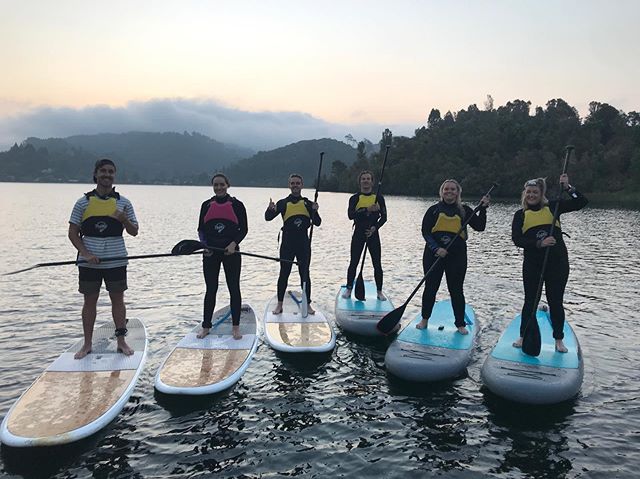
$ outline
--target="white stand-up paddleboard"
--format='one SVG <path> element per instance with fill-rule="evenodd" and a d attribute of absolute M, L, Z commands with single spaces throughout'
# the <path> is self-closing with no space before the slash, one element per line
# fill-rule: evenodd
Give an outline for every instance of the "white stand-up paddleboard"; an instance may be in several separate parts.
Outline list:
<path fill-rule="evenodd" d="M 112 421 L 124 407 L 132 393 L 145 361 L 147 349 L 146 327 L 140 320 L 132 319 L 127 323 L 128 333 L 126 341 L 135 352 L 131 357 L 118 352 L 113 323 L 104 324 L 94 330 L 92 352 L 83 359 L 75 360 L 74 355 L 83 345 L 82 339 L 55 360 L 14 404 L 3 421 L 0 430 L 0 441 L 8 446 L 23 447 L 58 445 L 76 441 L 94 434 Z"/>
<path fill-rule="evenodd" d="M 318 310 L 314 313 L 303 317 L 305 300 L 299 291 L 288 291 L 285 295 L 283 305 L 283 312 L 277 315 L 272 313 L 277 304 L 277 296 L 273 297 L 267 305 L 264 316 L 264 325 L 265 337 L 270 346 L 277 351 L 292 353 L 327 352 L 332 350 L 335 345 L 335 333 L 324 314 Z"/>
<path fill-rule="evenodd" d="M 213 315 L 211 332 L 204 338 L 197 338 L 197 333 L 201 331 L 201 325 L 197 326 L 180 341 L 165 360 L 158 371 L 155 380 L 155 388 L 162 393 L 180 395 L 203 395 L 217 393 L 234 385 L 242 376 L 249 365 L 258 345 L 258 337 L 256 333 L 256 316 L 250 305 L 243 303 L 240 319 L 240 331 L 243 337 L 237 340 L 233 338 L 231 313 L 229 305 L 217 311 Z"/>
<path fill-rule="evenodd" d="M 335 306 L 336 321 L 341 328 L 347 332 L 365 336 L 383 336 L 377 329 L 377 323 L 387 314 L 395 309 L 392 303 L 389 299 L 383 301 L 377 300 L 377 290 L 374 282 L 370 281 L 364 281 L 365 291 L 365 298 L 362 302 L 355 297 L 355 291 L 352 291 L 351 298 L 344 298 L 343 295 L 346 290 L 346 285 L 340 288 L 336 297 Z"/>
<path fill-rule="evenodd" d="M 485 361 L 481 371 L 482 382 L 494 393 L 509 400 L 529 404 L 554 404 L 573 398 L 578 394 L 582 384 L 584 372 L 582 352 L 577 338 L 569 323 L 565 320 L 563 341 L 568 350 L 567 354 L 555 351 L 555 343 L 549 313 L 539 309 L 536 316 L 539 326 L 542 343 L 540 355 L 536 357 L 526 355 L 521 348 L 516 348 L 511 345 L 519 337 L 520 315 L 512 320 Z"/>
<path fill-rule="evenodd" d="M 465 308 L 465 315 L 466 327 L 470 334 L 462 335 L 457 331 L 451 300 L 438 301 L 434 306 L 427 328 L 417 330 L 416 326 L 422 319 L 420 312 L 400 333 L 387 350 L 385 357 L 385 366 L 387 370 L 396 376 L 406 380 L 423 382 L 444 380 L 454 378 L 463 374 L 471 358 L 476 337 L 479 329 L 473 309 L 467 304 Z"/>

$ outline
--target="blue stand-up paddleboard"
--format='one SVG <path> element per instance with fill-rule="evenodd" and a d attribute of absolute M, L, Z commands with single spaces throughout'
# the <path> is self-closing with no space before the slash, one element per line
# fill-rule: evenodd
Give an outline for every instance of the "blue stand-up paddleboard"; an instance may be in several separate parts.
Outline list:
<path fill-rule="evenodd" d="M 231 313 L 229 305 L 213 313 L 211 333 L 203 338 L 197 338 L 197 333 L 201 331 L 201 325 L 197 326 L 180 341 L 165 360 L 156 374 L 155 388 L 162 393 L 180 395 L 203 395 L 217 393 L 230 387 L 238 381 L 247 369 L 257 348 L 258 342 L 255 313 L 249 304 L 243 304 L 240 319 L 240 331 L 243 337 L 237 340 L 233 338 Z"/>
<path fill-rule="evenodd" d="M 465 311 L 466 326 L 469 331 L 469 335 L 463 335 L 458 332 L 454 322 L 453 310 L 450 300 L 436 302 L 426 329 L 419 330 L 415 327 L 422 319 L 420 314 L 403 329 L 387 350 L 385 357 L 385 365 L 387 370 L 394 375 L 405 380 L 423 382 L 444 380 L 457 377 L 463 374 L 470 360 L 478 330 L 478 326 L 473 309 L 467 303 Z"/>
<path fill-rule="evenodd" d="M 335 310 L 336 322 L 344 331 L 355 334 L 366 336 L 382 336 L 376 327 L 377 323 L 388 313 L 394 309 L 392 302 L 388 299 L 384 301 L 378 300 L 376 287 L 374 282 L 370 281 L 365 281 L 365 300 L 361 301 L 357 300 L 353 291 L 350 298 L 343 298 L 343 295 L 346 290 L 346 286 L 341 287 L 336 297 L 335 306 Z"/>
<path fill-rule="evenodd" d="M 264 327 L 265 339 L 274 350 L 287 353 L 322 353 L 331 351 L 335 345 L 335 334 L 325 315 L 317 309 L 315 313 L 303 316 L 306 311 L 303 295 L 298 291 L 288 291 L 285 295 L 283 305 L 283 312 L 277 315 L 272 313 L 277 304 L 277 296 L 273 297 L 267 305 L 264 316 Z"/>
<path fill-rule="evenodd" d="M 74 354 L 82 348 L 83 340 L 79 341 L 55 360 L 14 404 L 3 421 L 0 430 L 0 439 L 3 444 L 15 447 L 50 446 L 70 443 L 92 435 L 110 423 L 124 407 L 132 393 L 145 361 L 147 349 L 146 331 L 143 322 L 132 318 L 127 325 L 129 333 L 126 339 L 135 352 L 131 357 L 118 352 L 113 323 L 103 325 L 94 330 L 92 352 L 82 359 L 74 360 Z"/>
<path fill-rule="evenodd" d="M 546 311 L 538 310 L 537 316 L 542 342 L 540 355 L 536 357 L 527 355 L 519 348 L 515 348 L 511 345 L 519 338 L 520 314 L 514 319 L 503 333 L 482 367 L 481 376 L 483 383 L 494 393 L 509 400 L 529 404 L 554 404 L 573 398 L 581 388 L 584 372 L 582 354 L 578 340 L 568 322 L 564 322 L 564 343 L 568 350 L 567 354 L 556 352 L 549 315 Z"/>

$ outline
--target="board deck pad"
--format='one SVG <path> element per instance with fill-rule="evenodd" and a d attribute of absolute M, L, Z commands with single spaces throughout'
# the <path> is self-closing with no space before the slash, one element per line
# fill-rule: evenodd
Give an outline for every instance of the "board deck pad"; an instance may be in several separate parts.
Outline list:
<path fill-rule="evenodd" d="M 580 365 L 580 360 L 578 356 L 578 345 L 576 337 L 569 324 L 565 321 L 563 342 L 568 349 L 569 353 L 559 353 L 555 351 L 555 341 L 549 315 L 546 311 L 538 310 L 536 316 L 540 330 L 542 342 L 540 355 L 536 357 L 523 353 L 521 348 L 513 348 L 512 343 L 518 339 L 521 319 L 520 314 L 511 322 L 503 333 L 491 354 L 493 358 L 522 363 L 559 368 L 566 368 L 577 369 Z"/>
<path fill-rule="evenodd" d="M 3 424 L 1 441 L 17 447 L 60 444 L 71 442 L 88 436 L 105 426 L 119 413 L 130 395 L 144 363 L 146 352 L 146 335 L 144 325 L 138 319 L 130 319 L 127 325 L 129 331 L 127 342 L 136 352 L 131 357 L 118 353 L 113 324 L 107 323 L 95 329 L 92 352 L 83 359 L 75 360 L 72 355 L 83 346 L 83 339 L 77 342 L 50 365 L 47 369 L 29 388 L 14 405 L 5 419 L 7 432 L 15 437 L 4 437 L 5 429 Z"/>
<path fill-rule="evenodd" d="M 257 347 L 257 330 L 255 313 L 249 305 L 243 303 L 240 319 L 240 331 L 242 338 L 237 340 L 232 337 L 232 320 L 229 306 L 222 308 L 214 313 L 210 333 L 204 338 L 197 338 L 201 325 L 196 326 L 193 330 L 181 339 L 162 365 L 156 378 L 156 388 L 163 392 L 174 394 L 206 394 L 218 392 L 231 386 L 241 377 Z"/>
<path fill-rule="evenodd" d="M 277 315 L 272 313 L 278 303 L 275 295 L 268 304 L 264 314 L 265 334 L 268 342 L 276 349 L 288 352 L 321 350 L 326 351 L 332 349 L 335 343 L 335 338 L 333 330 L 322 312 L 317 310 L 315 314 L 309 314 L 303 318 L 299 304 L 303 295 L 299 291 L 285 293 L 283 304 L 283 313 Z"/>
<path fill-rule="evenodd" d="M 377 299 L 377 290 L 374 282 L 370 281 L 364 281 L 365 291 L 365 298 L 362 302 L 355 297 L 355 290 L 353 290 L 350 298 L 343 298 L 342 296 L 346 290 L 346 286 L 341 287 L 337 298 L 336 309 L 348 311 L 356 313 L 360 312 L 365 313 L 374 313 L 378 316 L 386 314 L 394 309 L 392 304 L 389 300 L 381 301 Z M 357 314 L 352 316 L 356 318 Z"/>
<path fill-rule="evenodd" d="M 450 300 L 436 302 L 428 322 L 428 328 L 420 330 L 415 327 L 422 319 L 420 313 L 402 330 L 397 339 L 404 342 L 434 347 L 464 350 L 471 348 L 474 340 L 474 332 L 473 330 L 476 326 L 476 320 L 474 310 L 467 304 L 465 307 L 465 319 L 469 332 L 468 336 L 458 333 L 457 328 L 454 323 L 454 316 L 452 306 Z"/>

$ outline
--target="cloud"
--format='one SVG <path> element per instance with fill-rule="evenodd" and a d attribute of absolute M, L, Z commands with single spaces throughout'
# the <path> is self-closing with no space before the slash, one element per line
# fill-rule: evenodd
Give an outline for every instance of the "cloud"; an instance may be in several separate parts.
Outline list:
<path fill-rule="evenodd" d="M 397 135 L 411 135 L 415 126 L 366 124 L 344 125 L 331 123 L 302 112 L 281 112 L 277 111 L 255 112 L 243 111 L 226 106 L 212 100 L 176 99 L 155 99 L 148 101 L 133 101 L 122 107 L 95 105 L 82 108 L 52 107 L 38 107 L 19 114 L 0 119 L 0 149 L 6 149 L 15 142 L 19 143 L 30 136 L 42 138 L 63 137 L 82 134 L 117 133 L 133 131 L 163 132 L 168 131 L 181 132 L 185 131 L 202 133 L 218 141 L 235 144 L 257 150 L 268 150 L 301 140 L 330 137 L 341 140 L 349 133 L 359 140 L 365 138 L 377 143 L 384 128 L 389 128 Z"/>

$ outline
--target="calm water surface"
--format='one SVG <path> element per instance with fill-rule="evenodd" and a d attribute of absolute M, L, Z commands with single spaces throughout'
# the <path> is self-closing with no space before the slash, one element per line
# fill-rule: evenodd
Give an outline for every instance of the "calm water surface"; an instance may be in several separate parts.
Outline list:
<path fill-rule="evenodd" d="M 640 212 L 592 208 L 563 217 L 572 269 L 566 300 L 567 314 L 583 347 L 586 369 L 582 392 L 574 401 L 553 407 L 535 408 L 506 403 L 480 387 L 480 366 L 507 324 L 520 310 L 522 299 L 520 275 L 521 256 L 509 239 L 511 218 L 517 204 L 492 205 L 486 233 L 471 233 L 469 244 L 470 265 L 465 287 L 467 301 L 474 306 L 483 329 L 466 377 L 442 384 L 410 385 L 388 377 L 383 364 L 387 341 L 352 338 L 339 331 L 335 352 L 320 358 L 287 358 L 262 343 L 241 382 L 224 394 L 200 399 L 172 401 L 154 394 L 153 379 L 159 365 L 182 335 L 200 321 L 204 286 L 197 256 L 133 261 L 129 265 L 128 316 L 143 319 L 149 332 L 149 361 L 128 404 L 115 421 L 97 435 L 70 446 L 34 451 L 16 451 L 3 446 L 0 473 L 7 477 L 206 477 L 216 472 L 217 477 L 404 477 L 410 474 L 451 477 L 635 477 L 640 463 L 639 338 L 637 322 L 640 257 Z M 38 269 L 13 276 L 0 276 L 0 417 L 51 361 L 81 336 L 80 308 L 75 266 Z M 91 185 L 4 184 L 0 184 L 1 273 L 43 262 L 75 259 L 74 251 L 67 238 L 67 221 L 74 202 Z M 210 188 L 124 185 L 118 189 L 133 202 L 141 227 L 139 237 L 126 239 L 130 255 L 168 252 L 177 241 L 195 237 L 200 203 L 212 194 Z M 420 280 L 423 243 L 419 230 L 422 216 L 434 199 L 389 197 L 389 223 L 381 230 L 386 293 L 399 307 Z M 351 229 L 346 214 L 348 194 L 320 193 L 323 226 L 315 229 L 312 271 L 314 303 L 332 319 L 335 294 L 345 278 Z M 229 191 L 247 206 L 250 230 L 243 251 L 276 256 L 280 221 L 264 222 L 263 213 L 271 196 L 275 201 L 289 193 L 284 189 L 233 188 Z M 251 303 L 260 317 L 275 288 L 278 263 L 243 257 L 243 299 Z M 111 322 L 109 300 L 100 299 L 97 323 Z M 418 297 L 408 306 L 405 321 L 419 312 Z M 229 300 L 226 287 L 220 287 L 219 305 Z M 444 283 L 439 298 L 447 297 Z"/>

